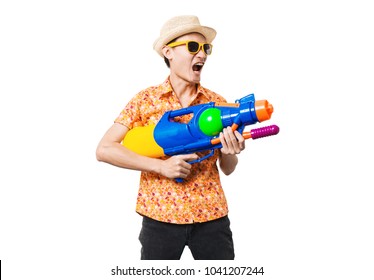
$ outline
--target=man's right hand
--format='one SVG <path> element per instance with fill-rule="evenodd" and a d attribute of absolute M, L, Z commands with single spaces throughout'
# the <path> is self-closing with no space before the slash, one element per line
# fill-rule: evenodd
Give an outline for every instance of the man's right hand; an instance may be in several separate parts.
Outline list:
<path fill-rule="evenodd" d="M 187 162 L 191 161 L 196 160 L 199 158 L 197 154 L 185 154 L 183 155 L 179 155 L 173 156 L 165 160 L 161 163 L 161 175 L 165 176 L 166 177 L 174 179 L 175 178 L 180 178 L 184 179 L 185 178 L 189 175 L 191 171 L 191 167 L 192 167 L 190 163 Z"/>

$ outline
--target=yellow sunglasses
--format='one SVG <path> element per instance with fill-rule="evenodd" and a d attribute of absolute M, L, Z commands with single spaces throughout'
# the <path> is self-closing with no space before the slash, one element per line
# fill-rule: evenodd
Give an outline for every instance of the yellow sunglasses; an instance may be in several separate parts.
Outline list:
<path fill-rule="evenodd" d="M 187 49 L 191 54 L 195 54 L 199 52 L 201 48 L 202 50 L 203 48 L 204 53 L 208 55 L 210 55 L 212 52 L 213 45 L 208 43 L 201 43 L 194 41 L 180 41 L 178 42 L 173 42 L 167 45 L 167 46 L 172 47 L 174 47 L 182 45 L 186 45 Z"/>

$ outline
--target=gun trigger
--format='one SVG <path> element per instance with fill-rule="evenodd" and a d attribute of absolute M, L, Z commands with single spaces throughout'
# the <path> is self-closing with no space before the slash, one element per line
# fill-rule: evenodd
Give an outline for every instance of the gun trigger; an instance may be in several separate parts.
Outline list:
<path fill-rule="evenodd" d="M 209 154 L 206 155 L 200 158 L 189 162 L 191 164 L 200 162 L 210 157 L 214 154 L 214 149 L 211 149 Z"/>

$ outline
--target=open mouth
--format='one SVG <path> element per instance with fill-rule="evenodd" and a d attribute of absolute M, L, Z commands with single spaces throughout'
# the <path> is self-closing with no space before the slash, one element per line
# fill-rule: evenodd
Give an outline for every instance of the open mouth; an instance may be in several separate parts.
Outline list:
<path fill-rule="evenodd" d="M 201 71 L 204 65 L 204 64 L 203 62 L 199 62 L 195 64 L 194 64 L 192 68 L 194 72 L 195 71 Z"/>

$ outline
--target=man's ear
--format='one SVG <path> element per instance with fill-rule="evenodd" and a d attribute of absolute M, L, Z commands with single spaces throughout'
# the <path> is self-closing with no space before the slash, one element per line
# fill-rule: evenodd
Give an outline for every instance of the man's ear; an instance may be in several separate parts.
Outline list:
<path fill-rule="evenodd" d="M 171 56 L 171 52 L 170 47 L 169 47 L 165 45 L 162 49 L 162 52 L 164 56 L 165 57 L 170 60 Z"/>

